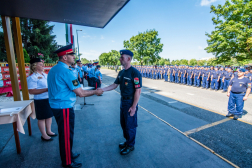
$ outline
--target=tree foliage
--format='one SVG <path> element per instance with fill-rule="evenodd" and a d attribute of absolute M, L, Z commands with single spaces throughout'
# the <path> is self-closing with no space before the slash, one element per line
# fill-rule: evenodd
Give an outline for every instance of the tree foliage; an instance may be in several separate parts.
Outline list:
<path fill-rule="evenodd" d="M 159 53 L 162 52 L 163 44 L 161 44 L 161 38 L 158 38 L 158 31 L 154 30 L 147 30 L 147 31 L 142 33 L 138 33 L 138 35 L 134 36 L 131 37 L 130 40 L 125 40 L 124 42 L 124 46 L 125 48 L 130 50 L 133 51 L 134 55 L 134 59 L 135 59 L 141 63 L 141 65 L 149 63 L 148 62 L 148 61 L 152 64 L 158 62 L 156 61 L 160 59 Z"/>
<path fill-rule="evenodd" d="M 191 59 L 190 61 L 189 59 L 189 64 L 190 66 L 194 66 L 197 65 L 197 60 L 195 59 Z"/>
<path fill-rule="evenodd" d="M 0 32 L 0 62 L 5 61 L 7 61 L 6 49 L 5 48 L 4 36 L 3 32 Z"/>
<path fill-rule="evenodd" d="M 119 52 L 115 50 L 112 50 L 108 53 L 102 53 L 99 57 L 99 63 L 103 65 L 109 64 L 110 65 L 120 65 L 120 60 L 119 62 L 120 57 L 120 53 Z"/>
<path fill-rule="evenodd" d="M 180 61 L 181 65 L 188 65 L 188 60 L 184 59 L 181 59 Z"/>
<path fill-rule="evenodd" d="M 54 40 L 56 36 L 52 35 L 54 26 L 50 26 L 48 21 L 39 20 L 31 19 L 20 18 L 20 22 L 22 38 L 23 47 L 25 51 L 26 51 L 30 58 L 38 57 L 38 53 L 40 53 L 44 55 L 44 61 L 50 63 L 54 62 L 58 59 L 57 55 L 53 53 L 57 48 L 57 44 L 55 40 Z M 6 52 L 4 42 L 3 32 L 0 32 L 0 59 L 3 60 L 7 60 L 6 56 Z M 1 22 L 0 26 L 2 26 Z"/>
<path fill-rule="evenodd" d="M 215 30 L 210 33 L 212 34 L 206 33 L 209 38 L 207 41 L 209 46 L 204 49 L 209 53 L 213 53 L 218 59 L 217 62 L 229 61 L 232 58 L 236 58 L 238 61 L 246 59 L 251 59 L 252 57 L 251 43 L 252 31 L 252 0 L 226 0 L 225 5 L 211 6 L 211 13 L 213 13 L 217 16 L 212 18 L 213 23 L 215 26 Z"/>
<path fill-rule="evenodd" d="M 88 62 L 90 61 L 85 58 L 81 58 L 82 65 L 83 64 L 85 64 L 90 63 Z"/>
<path fill-rule="evenodd" d="M 205 66 L 207 61 L 205 60 L 198 60 L 197 63 L 198 66 Z"/>

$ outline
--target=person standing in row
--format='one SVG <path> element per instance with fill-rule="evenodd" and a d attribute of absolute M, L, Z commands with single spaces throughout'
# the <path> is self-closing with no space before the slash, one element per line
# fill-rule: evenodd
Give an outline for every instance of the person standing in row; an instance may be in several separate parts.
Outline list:
<path fill-rule="evenodd" d="M 219 72 L 217 67 L 215 67 L 215 71 L 212 72 L 211 81 L 211 88 L 212 90 L 216 90 L 217 91 L 219 86 L 220 72 Z"/>
<path fill-rule="evenodd" d="M 95 71 L 96 84 L 96 88 L 94 89 L 100 88 L 102 83 L 102 75 L 100 71 L 101 66 L 99 65 L 97 65 Z"/>
<path fill-rule="evenodd" d="M 121 54 L 120 61 L 123 66 L 125 69 L 119 72 L 119 73 L 113 85 L 100 89 L 104 91 L 109 91 L 115 89 L 120 85 L 121 94 L 120 117 L 120 121 L 123 132 L 124 137 L 126 141 L 126 142 L 121 143 L 120 142 L 119 147 L 121 150 L 120 154 L 122 155 L 126 155 L 129 153 L 134 150 L 135 140 L 136 134 L 137 120 L 138 102 L 140 97 L 142 84 L 142 78 L 140 73 L 138 70 L 131 66 L 132 56 L 133 58 L 133 53 L 129 50 L 121 50 L 120 53 Z"/>
<path fill-rule="evenodd" d="M 247 100 L 251 90 L 251 82 L 248 78 L 244 77 L 245 71 L 245 69 L 241 69 L 238 71 L 237 78 L 234 78 L 230 81 L 227 93 L 228 98 L 229 96 L 228 107 L 228 114 L 225 116 L 228 117 L 234 116 L 234 118 L 232 119 L 236 120 L 241 116 L 243 112 L 244 102 L 245 101 Z"/>
<path fill-rule="evenodd" d="M 51 130 L 51 128 L 53 113 L 50 107 L 48 97 L 48 95 L 47 74 L 44 73 L 44 65 L 41 59 L 39 58 L 35 58 L 30 61 L 30 71 L 31 75 L 27 78 L 28 89 L 29 93 L 34 95 L 34 99 L 35 107 L 36 117 L 38 120 L 38 126 L 41 133 L 42 134 L 41 139 L 44 141 L 50 141 L 54 140 L 50 137 L 57 136 L 57 134 L 53 133 Z"/>
<path fill-rule="evenodd" d="M 73 139 L 74 133 L 74 129 L 75 115 L 73 107 L 76 101 L 76 95 L 80 97 L 87 97 L 95 94 L 100 95 L 104 92 L 101 90 L 93 90 L 87 91 L 82 89 L 75 75 L 72 70 L 69 66 L 75 63 L 75 54 L 72 49 L 72 43 L 55 51 L 59 58 L 58 64 L 53 67 L 49 72 L 48 77 L 48 83 L 49 103 L 52 110 L 58 126 L 59 140 L 60 154 L 63 167 L 68 167 L 75 168 L 83 166 L 81 163 L 74 161 L 81 154 L 74 154 L 72 151 Z"/>
<path fill-rule="evenodd" d="M 227 89 L 229 85 L 230 80 L 233 78 L 233 74 L 231 68 L 229 68 L 228 67 L 227 72 L 224 73 L 223 80 L 224 83 L 223 88 L 223 92 L 227 92 Z"/>
<path fill-rule="evenodd" d="M 82 84 L 83 80 L 82 82 L 83 78 L 82 68 L 82 64 L 80 60 L 76 60 L 76 64 L 77 64 L 76 68 L 78 72 L 78 79 L 81 84 Z"/>

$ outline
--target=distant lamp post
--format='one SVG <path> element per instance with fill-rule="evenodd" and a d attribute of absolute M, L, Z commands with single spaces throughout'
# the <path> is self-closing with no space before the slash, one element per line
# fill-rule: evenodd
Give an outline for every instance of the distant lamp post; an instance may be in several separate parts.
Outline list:
<path fill-rule="evenodd" d="M 77 35 L 77 39 L 78 51 L 78 55 L 80 61 L 79 48 L 78 35 L 78 31 L 83 31 L 81 30 L 76 30 Z"/>

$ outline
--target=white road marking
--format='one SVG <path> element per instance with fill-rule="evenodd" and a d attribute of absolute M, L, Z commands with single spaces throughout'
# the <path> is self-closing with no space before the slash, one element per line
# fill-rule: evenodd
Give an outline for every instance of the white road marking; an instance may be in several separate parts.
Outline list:
<path fill-rule="evenodd" d="M 190 95 L 194 95 L 195 94 L 189 93 L 186 94 Z"/>
<path fill-rule="evenodd" d="M 171 102 L 167 102 L 170 103 L 177 103 L 179 101 L 173 101 Z"/>
<path fill-rule="evenodd" d="M 173 93 L 163 92 L 158 92 L 158 94 L 163 95 L 161 94 L 166 95 L 173 95 Z"/>
<path fill-rule="evenodd" d="M 215 126 L 222 123 L 226 122 L 232 119 L 233 118 L 225 118 L 225 119 L 212 123 L 202 126 L 198 128 L 193 129 L 185 132 L 183 132 L 187 135 L 197 132 L 198 132 L 205 129 L 209 128 L 213 126 Z"/>
<path fill-rule="evenodd" d="M 145 92 L 140 92 L 146 94 L 151 93 L 147 91 Z"/>

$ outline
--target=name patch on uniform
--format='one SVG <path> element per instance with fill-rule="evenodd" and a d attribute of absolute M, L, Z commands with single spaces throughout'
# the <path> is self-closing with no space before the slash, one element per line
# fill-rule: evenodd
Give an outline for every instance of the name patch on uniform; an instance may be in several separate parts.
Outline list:
<path fill-rule="evenodd" d="M 78 79 L 72 81 L 72 82 L 74 86 L 78 86 L 78 81 L 76 80 Z"/>
<path fill-rule="evenodd" d="M 139 78 L 135 77 L 137 78 L 134 78 L 134 82 L 136 85 L 139 84 Z"/>
<path fill-rule="evenodd" d="M 42 79 L 42 77 L 38 77 L 38 79 Z"/>

